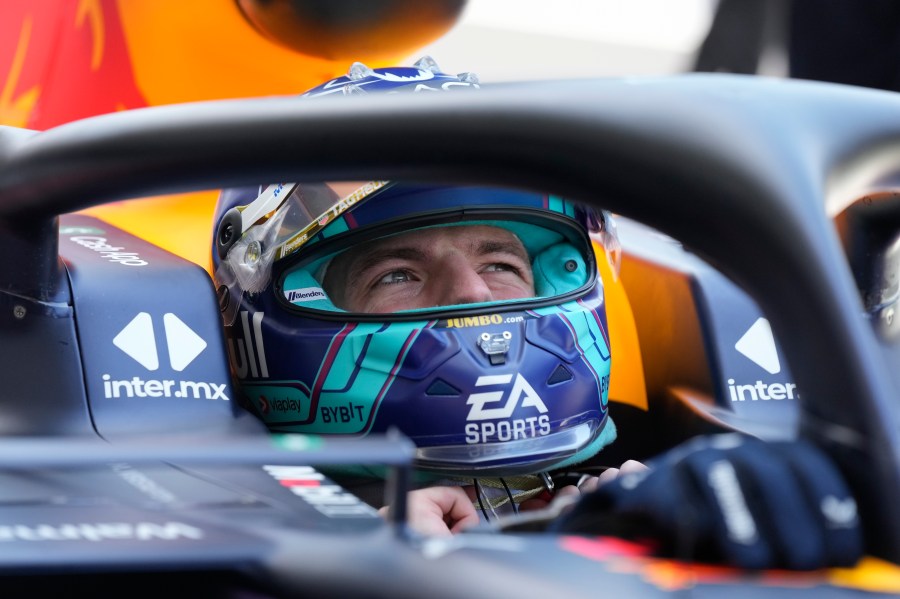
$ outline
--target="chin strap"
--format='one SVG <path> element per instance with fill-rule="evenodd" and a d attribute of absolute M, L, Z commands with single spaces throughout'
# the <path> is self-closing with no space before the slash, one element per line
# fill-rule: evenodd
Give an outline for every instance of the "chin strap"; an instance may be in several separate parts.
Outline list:
<path fill-rule="evenodd" d="M 488 521 L 498 519 L 503 516 L 519 514 L 519 505 L 525 501 L 539 496 L 545 493 L 552 493 L 554 489 L 554 483 L 548 474 L 543 472 L 535 475 L 521 475 L 509 477 L 487 478 L 475 478 L 471 480 L 475 495 L 474 503 Z"/>

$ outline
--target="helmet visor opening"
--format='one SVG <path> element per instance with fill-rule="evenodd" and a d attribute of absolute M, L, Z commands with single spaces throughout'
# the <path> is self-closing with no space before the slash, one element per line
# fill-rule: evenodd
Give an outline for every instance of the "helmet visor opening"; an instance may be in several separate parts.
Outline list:
<path fill-rule="evenodd" d="M 514 305 L 521 309 L 567 299 L 581 291 L 586 291 L 596 282 L 596 269 L 590 241 L 571 224 L 525 210 L 513 212 L 507 208 L 501 214 L 494 210 L 471 211 L 467 214 L 420 216 L 413 221 L 397 221 L 368 235 L 352 234 L 328 244 L 286 268 L 275 289 L 290 309 L 311 310 L 344 315 L 383 314 L 420 316 L 440 312 L 488 309 L 499 304 Z"/>

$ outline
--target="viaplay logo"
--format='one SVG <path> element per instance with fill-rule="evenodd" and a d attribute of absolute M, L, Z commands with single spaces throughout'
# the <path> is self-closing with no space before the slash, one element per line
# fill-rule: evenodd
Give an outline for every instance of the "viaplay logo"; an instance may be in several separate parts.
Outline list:
<path fill-rule="evenodd" d="M 184 398 L 220 400 L 228 401 L 229 397 L 225 393 L 228 384 L 167 379 L 147 379 L 137 376 L 127 379 L 114 379 L 108 374 L 102 375 L 104 395 L 107 399 L 130 398 Z M 148 312 L 140 312 L 111 340 L 115 346 L 149 371 L 157 371 L 160 365 L 152 317 Z M 177 372 L 184 371 L 206 348 L 208 344 L 173 313 L 167 313 L 162 316 L 170 367 Z"/>

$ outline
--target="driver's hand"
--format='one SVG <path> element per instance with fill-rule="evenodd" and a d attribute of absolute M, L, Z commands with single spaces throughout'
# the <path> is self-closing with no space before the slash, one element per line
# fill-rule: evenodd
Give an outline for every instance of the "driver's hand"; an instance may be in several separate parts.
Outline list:
<path fill-rule="evenodd" d="M 568 485 L 558 488 L 549 500 L 542 497 L 533 498 L 523 502 L 520 506 L 521 511 L 529 511 L 550 508 L 566 509 L 573 504 L 584 494 L 591 493 L 601 486 L 614 480 L 621 475 L 640 473 L 649 470 L 647 466 L 635 460 L 627 460 L 618 468 L 608 468 L 598 476 L 585 475 L 576 485 Z"/>
<path fill-rule="evenodd" d="M 455 534 L 468 527 L 479 524 L 480 520 L 472 487 L 435 486 L 412 491 L 407 495 L 408 523 L 413 530 L 425 535 L 444 535 Z M 603 472 L 599 477 L 587 476 L 577 485 L 568 485 L 558 489 L 551 499 L 533 498 L 522 503 L 518 508 L 522 511 L 540 510 L 555 505 L 561 506 L 567 503 L 574 503 L 582 494 L 592 492 L 599 486 L 616 479 L 620 474 L 639 473 L 648 468 L 641 463 L 630 459 L 619 468 L 611 468 Z M 386 505 L 378 511 L 381 516 L 387 518 L 391 507 Z"/>
<path fill-rule="evenodd" d="M 862 532 L 855 502 L 840 472 L 825 454 L 807 442 L 770 442 L 728 434 L 695 439 L 649 462 L 650 470 L 624 474 L 585 497 L 553 525 L 553 531 L 571 533 L 607 534 L 630 525 L 630 535 L 656 537 L 670 553 L 681 559 L 721 561 L 744 568 L 779 568 L 802 569 L 853 565 L 863 554 Z"/>
<path fill-rule="evenodd" d="M 465 528 L 479 524 L 480 520 L 477 510 L 470 497 L 462 487 L 437 486 L 420 489 L 408 493 L 408 524 L 414 530 L 422 534 L 443 536 L 460 532 Z M 388 516 L 390 507 L 380 508 L 379 513 L 384 517 Z"/>

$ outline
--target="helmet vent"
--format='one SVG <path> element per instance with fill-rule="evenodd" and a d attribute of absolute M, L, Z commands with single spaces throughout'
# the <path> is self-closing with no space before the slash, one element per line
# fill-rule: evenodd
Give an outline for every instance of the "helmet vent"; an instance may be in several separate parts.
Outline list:
<path fill-rule="evenodd" d="M 448 383 L 441 379 L 435 379 L 426 391 L 426 395 L 431 396 L 460 396 L 460 391 Z"/>
<path fill-rule="evenodd" d="M 561 364 L 556 368 L 547 381 L 547 385 L 550 386 L 566 382 L 573 379 L 572 373 Z"/>

